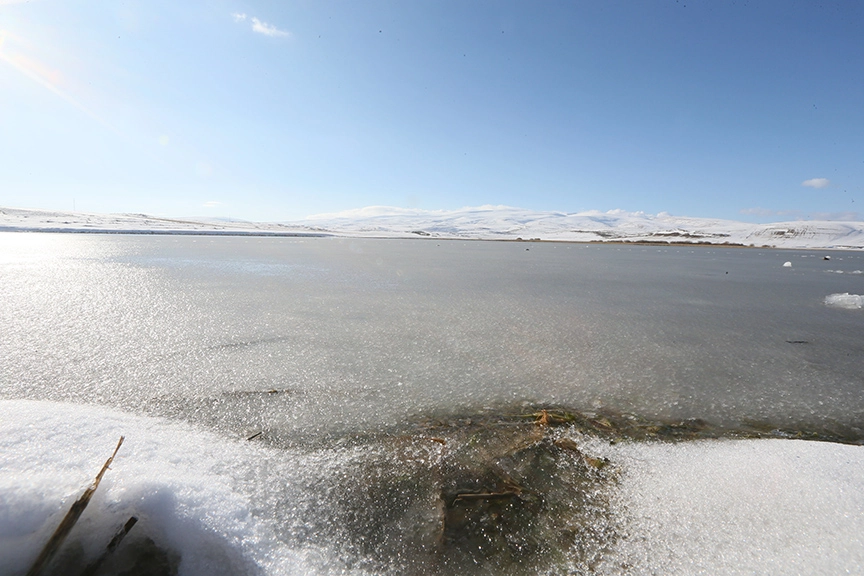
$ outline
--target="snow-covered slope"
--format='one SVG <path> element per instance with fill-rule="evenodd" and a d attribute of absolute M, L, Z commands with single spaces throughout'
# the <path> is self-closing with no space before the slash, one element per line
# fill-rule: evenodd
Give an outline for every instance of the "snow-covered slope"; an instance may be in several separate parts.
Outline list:
<path fill-rule="evenodd" d="M 310 217 L 303 221 L 319 230 L 348 235 L 400 237 L 425 236 L 444 238 L 473 238 L 511 240 L 604 241 L 677 242 L 787 247 L 792 248 L 864 248 L 864 222 L 804 221 L 767 224 L 751 224 L 728 220 L 676 217 L 663 213 L 655 215 L 614 210 L 606 212 L 592 211 L 572 213 L 534 211 L 504 206 L 483 206 L 450 211 L 436 211 L 382 207 L 372 207 Z"/>
<path fill-rule="evenodd" d="M 0 208 L 0 231 L 31 231 L 56 232 L 189 234 L 236 235 L 314 235 L 302 226 L 295 226 L 277 223 L 260 223 L 232 220 L 228 221 L 224 220 L 201 218 L 167 218 L 150 216 L 145 214 L 101 214 L 74 212 L 60 212 L 7 208 Z"/>
<path fill-rule="evenodd" d="M 590 211 L 575 213 L 536 211 L 504 206 L 469 207 L 456 210 L 426 210 L 376 206 L 330 214 L 311 216 L 301 221 L 282 223 L 260 223 L 191 218 L 187 219 L 158 218 L 145 215 L 109 215 L 51 212 L 0 208 L 0 230 L 200 234 L 307 235 L 325 235 L 363 237 L 422 237 L 501 240 L 532 240 L 596 242 L 608 241 L 696 243 L 765 246 L 788 248 L 864 249 L 864 222 L 814 221 L 798 221 L 767 224 L 752 224 L 728 220 L 680 217 L 663 213 L 655 215 L 614 210 L 606 212 Z"/>

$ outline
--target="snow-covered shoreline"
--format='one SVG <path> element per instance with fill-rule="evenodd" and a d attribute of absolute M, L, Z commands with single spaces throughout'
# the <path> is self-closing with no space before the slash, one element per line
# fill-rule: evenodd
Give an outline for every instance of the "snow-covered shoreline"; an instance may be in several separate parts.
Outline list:
<path fill-rule="evenodd" d="M 533 240 L 571 242 L 617 242 L 768 247 L 774 248 L 856 250 L 864 249 L 864 222 L 818 221 L 801 221 L 755 224 L 727 220 L 673 216 L 663 213 L 655 215 L 614 210 L 606 212 L 592 211 L 573 213 L 535 211 L 503 206 L 485 206 L 452 210 L 422 210 L 378 206 L 314 216 L 295 222 L 255 222 L 201 218 L 163 218 L 140 214 L 99 214 L 0 208 L 0 231 L 144 234 L 285 236 L 313 236 L 498 240 Z"/>
<path fill-rule="evenodd" d="M 190 425 L 99 406 L 26 400 L 2 400 L 0 471 L 0 558 L 0 576 L 23 574 L 75 498 L 82 492 L 121 435 L 127 439 L 93 500 L 70 536 L 71 547 L 80 550 L 82 559 L 98 556 L 117 528 L 133 515 L 140 520 L 124 545 L 126 550 L 148 537 L 178 557 L 180 575 L 249 574 L 288 576 L 296 574 L 371 574 L 361 566 L 346 566 L 344 550 L 307 541 L 302 536 L 309 508 L 324 508 L 312 486 L 336 478 L 359 458 L 375 458 L 376 449 L 280 450 L 254 443 L 228 439 Z M 576 435 L 570 440 L 589 453 L 609 458 L 619 478 L 611 505 L 619 535 L 596 574 L 673 574 L 836 574 L 857 572 L 864 560 L 864 447 L 796 440 L 704 440 L 688 442 L 608 442 Z M 412 523 L 405 530 L 420 529 Z"/>

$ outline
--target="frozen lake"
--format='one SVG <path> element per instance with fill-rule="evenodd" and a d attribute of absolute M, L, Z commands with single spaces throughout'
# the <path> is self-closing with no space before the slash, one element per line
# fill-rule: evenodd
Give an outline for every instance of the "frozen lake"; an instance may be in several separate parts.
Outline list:
<path fill-rule="evenodd" d="M 335 477 L 380 448 L 344 440 L 380 434 L 394 438 L 410 427 L 406 423 L 542 407 L 636 416 L 646 422 L 698 419 L 714 427 L 806 433 L 857 443 L 864 437 L 864 309 L 826 305 L 826 296 L 864 293 L 864 253 L 778 250 L 470 241 L 0 234 L 0 401 L 11 416 L 6 419 L 7 454 L 36 455 L 65 471 L 83 473 L 83 487 L 102 462 L 95 450 L 95 466 L 69 459 L 68 452 L 87 440 L 70 432 L 52 436 L 62 454 L 28 436 L 70 425 L 80 410 L 80 429 L 96 436 L 138 429 L 149 443 L 138 448 L 170 477 L 172 425 L 203 455 L 194 464 L 225 483 L 215 488 L 211 497 L 230 506 L 245 506 L 252 527 L 236 526 L 216 513 L 190 511 L 192 520 L 217 516 L 209 530 L 231 543 L 228 573 L 399 572 L 398 552 L 334 546 L 300 532 L 335 522 L 336 512 L 307 516 L 312 502 L 324 497 L 311 487 Z M 730 450 L 751 474 L 754 464 L 789 457 L 837 467 L 826 477 L 794 476 L 790 488 L 848 482 L 847 472 L 863 469 L 861 447 L 760 440 L 612 448 L 596 439 L 585 439 L 585 448 L 621 463 L 624 477 L 655 482 L 687 497 L 697 470 L 682 471 L 680 483 L 662 465 L 693 449 L 709 469 Z M 668 536 L 611 554 L 620 560 L 607 573 L 688 573 L 688 566 L 723 574 L 753 557 L 696 557 L 705 551 L 693 535 Z M 19 554 L 10 574 L 26 571 L 26 554 L 57 512 L 25 487 L 31 468 L 7 468 L 0 543 Z M 767 544 L 779 569 L 828 573 L 861 565 L 859 526 L 832 521 L 833 508 L 864 507 L 860 498 L 793 512 L 834 527 L 835 553 L 815 557 L 801 567 L 769 527 Z M 645 493 L 622 491 L 634 514 L 630 531 L 680 521 L 667 506 L 656 519 Z M 417 573 L 455 573 L 464 559 L 409 567 Z M 653 462 L 660 478 L 627 474 L 627 462 Z M 208 555 L 190 544 L 180 572 L 204 573 L 192 559 Z M 196 480 L 167 480 L 164 489 L 183 499 Z M 699 505 L 706 518 L 693 534 L 710 534 L 714 507 L 709 500 Z M 105 498 L 117 508 L 125 496 L 109 483 Z M 150 529 L 168 542 L 175 519 Z M 749 537 L 734 527 L 729 546 Z M 764 510 L 781 532 L 786 519 Z M 824 552 L 815 533 L 800 537 Z M 330 469 L 323 479 L 299 470 Z M 155 519 L 165 503 L 147 509 Z M 261 431 L 260 443 L 242 440 Z M 222 455 L 213 446 L 233 442 Z M 737 472 L 717 482 L 736 482 Z"/>
<path fill-rule="evenodd" d="M 701 418 L 717 424 L 759 419 L 781 426 L 856 427 L 864 421 L 864 313 L 824 306 L 829 293 L 864 294 L 864 254 L 811 252 L 738 249 L 441 241 L 105 236 L 7 234 L 0 237 L 3 295 L 0 317 L 4 327 L 0 390 L 5 397 L 104 403 L 131 410 L 192 409 L 189 399 L 214 398 L 227 391 L 289 390 L 301 408 L 268 424 L 304 430 L 314 426 L 386 423 L 434 409 L 450 410 L 526 401 L 590 409 L 600 406 L 667 418 Z M 260 426 L 256 416 L 231 413 L 237 425 Z"/>

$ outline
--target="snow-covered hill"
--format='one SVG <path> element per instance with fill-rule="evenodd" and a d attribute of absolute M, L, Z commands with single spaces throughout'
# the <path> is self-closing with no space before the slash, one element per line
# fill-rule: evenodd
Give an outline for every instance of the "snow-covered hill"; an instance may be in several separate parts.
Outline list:
<path fill-rule="evenodd" d="M 202 218 L 173 218 L 157 217 L 144 214 L 103 214 L 72 212 L 56 212 L 24 209 L 0 208 L 0 231 L 30 231 L 53 232 L 156 234 L 257 235 L 325 235 L 309 231 L 307 227 L 277 223 L 261 223 L 233 220 L 226 220 Z"/>
<path fill-rule="evenodd" d="M 614 210 L 606 212 L 590 211 L 575 213 L 536 211 L 504 206 L 469 207 L 456 210 L 425 210 L 375 206 L 336 213 L 312 216 L 300 221 L 281 223 L 260 223 L 196 218 L 172 219 L 130 214 L 114 215 L 51 212 L 0 208 L 0 230 L 138 233 L 290 235 L 326 235 L 331 236 L 416 238 L 420 237 L 499 240 L 529 240 L 593 242 L 610 241 L 720 244 L 790 248 L 864 249 L 864 222 L 816 221 L 798 221 L 767 224 L 752 224 L 727 220 L 679 217 L 663 213 L 655 215 Z"/>
<path fill-rule="evenodd" d="M 371 207 L 309 217 L 302 222 L 316 230 L 355 236 L 470 238 L 505 240 L 599 241 L 675 242 L 769 246 L 792 248 L 864 248 L 864 222 L 802 221 L 767 224 L 751 224 L 727 220 L 678 217 L 663 213 L 655 215 L 614 210 L 606 212 L 590 211 L 577 213 L 545 212 L 502 206 L 482 206 L 450 211 L 437 211 L 383 207 Z"/>

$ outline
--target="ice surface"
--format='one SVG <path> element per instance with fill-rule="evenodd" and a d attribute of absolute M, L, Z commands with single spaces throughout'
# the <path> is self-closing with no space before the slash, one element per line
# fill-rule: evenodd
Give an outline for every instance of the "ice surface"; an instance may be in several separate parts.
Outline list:
<path fill-rule="evenodd" d="M 846 293 L 836 293 L 826 296 L 824 302 L 826 306 L 847 309 L 861 309 L 864 304 L 864 296 Z"/>
<path fill-rule="evenodd" d="M 184 419 L 241 435 L 272 427 L 291 437 L 337 427 L 366 430 L 399 417 L 439 409 L 527 400 L 584 408 L 598 402 L 616 409 L 658 418 L 705 418 L 717 424 L 737 424 L 744 417 L 780 427 L 821 428 L 827 421 L 857 427 L 864 404 L 860 391 L 861 315 L 823 306 L 824 295 L 854 290 L 855 276 L 824 274 L 825 264 L 816 258 L 798 259 L 794 271 L 779 267 L 789 255 L 770 251 L 540 244 L 527 251 L 518 243 L 315 239 L 196 238 L 165 236 L 113 236 L 0 233 L 0 257 L 16 261 L 0 268 L 3 290 L 0 306 L 0 392 L 5 397 L 108 404 L 125 410 Z M 845 265 L 860 269 L 860 254 L 849 253 Z"/>

